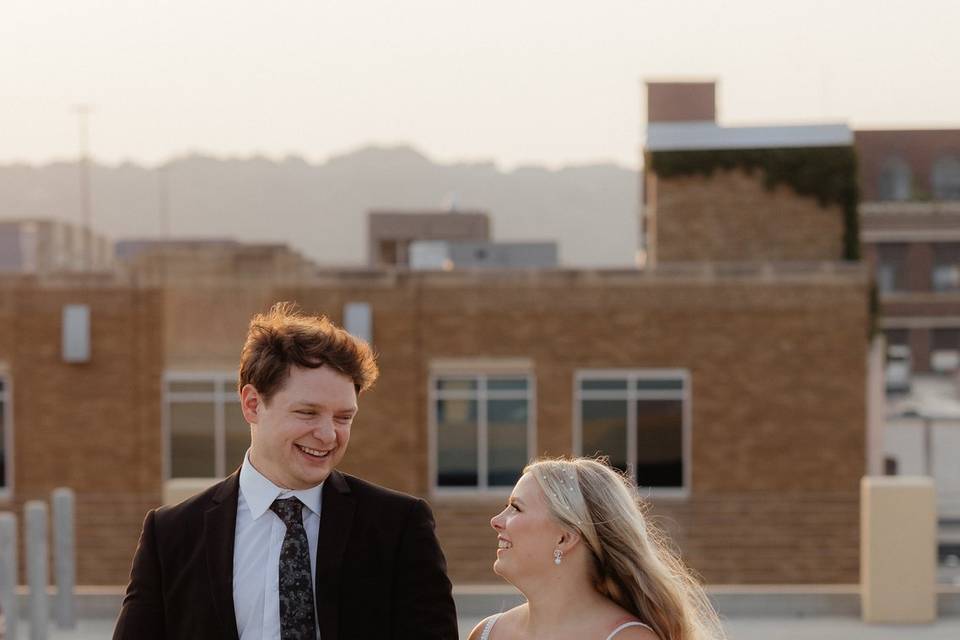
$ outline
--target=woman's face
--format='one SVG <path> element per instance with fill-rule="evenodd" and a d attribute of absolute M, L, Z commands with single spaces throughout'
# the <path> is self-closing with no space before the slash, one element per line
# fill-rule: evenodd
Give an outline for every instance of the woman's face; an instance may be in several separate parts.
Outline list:
<path fill-rule="evenodd" d="M 497 559 L 493 568 L 496 573 L 516 584 L 515 580 L 557 569 L 554 560 L 554 552 L 563 532 L 562 528 L 550 514 L 544 494 L 538 482 L 530 473 L 522 476 L 515 486 L 505 509 L 490 520 L 498 535 Z"/>

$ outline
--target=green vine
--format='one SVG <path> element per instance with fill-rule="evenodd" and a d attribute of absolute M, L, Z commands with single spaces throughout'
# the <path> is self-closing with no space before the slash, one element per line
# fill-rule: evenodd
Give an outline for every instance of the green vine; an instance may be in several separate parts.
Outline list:
<path fill-rule="evenodd" d="M 852 146 L 766 149 L 740 149 L 651 152 L 650 163 L 654 173 L 662 177 L 693 175 L 711 176 L 715 171 L 740 169 L 750 173 L 756 170 L 763 171 L 765 187 L 771 190 L 782 183 L 792 187 L 798 194 L 815 197 L 823 207 L 834 203 L 842 208 L 844 217 L 843 260 L 860 260 L 859 221 L 857 208 L 859 196 L 856 175 L 856 157 Z"/>

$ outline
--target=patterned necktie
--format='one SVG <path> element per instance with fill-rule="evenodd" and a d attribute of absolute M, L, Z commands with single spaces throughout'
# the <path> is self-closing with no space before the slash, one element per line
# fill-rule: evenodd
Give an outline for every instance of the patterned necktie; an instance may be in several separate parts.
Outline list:
<path fill-rule="evenodd" d="M 313 578 L 310 566 L 309 545 L 302 519 L 302 503 L 298 498 L 276 499 L 271 506 L 271 510 L 279 516 L 286 526 L 286 533 L 282 543 L 279 565 L 279 597 L 282 640 L 316 640 L 315 625 L 315 613 L 313 597 Z"/>

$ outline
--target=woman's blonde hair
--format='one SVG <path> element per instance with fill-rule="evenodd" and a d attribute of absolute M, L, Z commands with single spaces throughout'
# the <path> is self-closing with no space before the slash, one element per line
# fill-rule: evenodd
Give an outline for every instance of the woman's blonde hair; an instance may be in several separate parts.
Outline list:
<path fill-rule="evenodd" d="M 533 475 L 545 493 L 551 514 L 564 526 L 578 533 L 593 557 L 593 580 L 598 591 L 653 628 L 661 640 L 716 640 L 724 637 L 717 615 L 701 586 L 670 547 L 664 535 L 645 519 L 646 505 L 633 482 L 601 460 L 586 458 L 564 459 L 538 459 L 523 470 Z"/>

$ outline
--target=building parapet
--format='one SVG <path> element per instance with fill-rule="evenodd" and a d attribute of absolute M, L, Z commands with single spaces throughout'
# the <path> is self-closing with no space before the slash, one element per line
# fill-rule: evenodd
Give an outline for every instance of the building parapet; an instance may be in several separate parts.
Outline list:
<path fill-rule="evenodd" d="M 440 287 L 491 284 L 512 284 L 525 283 L 531 286 L 610 285 L 624 285 L 636 283 L 672 283 L 685 282 L 702 283 L 729 282 L 782 283 L 866 283 L 870 277 L 867 267 L 861 263 L 846 261 L 820 261 L 816 262 L 684 262 L 662 263 L 655 268 L 639 269 L 538 269 L 479 269 L 444 271 L 421 271 L 405 268 L 321 268 L 310 272 L 272 273 L 253 278 L 244 274 L 200 274 L 188 279 L 155 277 L 142 274 L 117 272 L 89 273 L 58 273 L 25 276 L 0 274 L 0 288 L 34 287 L 45 288 L 90 288 L 97 289 L 127 287 L 140 289 L 155 288 L 203 288 L 255 283 L 259 285 L 392 288 L 409 282 Z"/>

